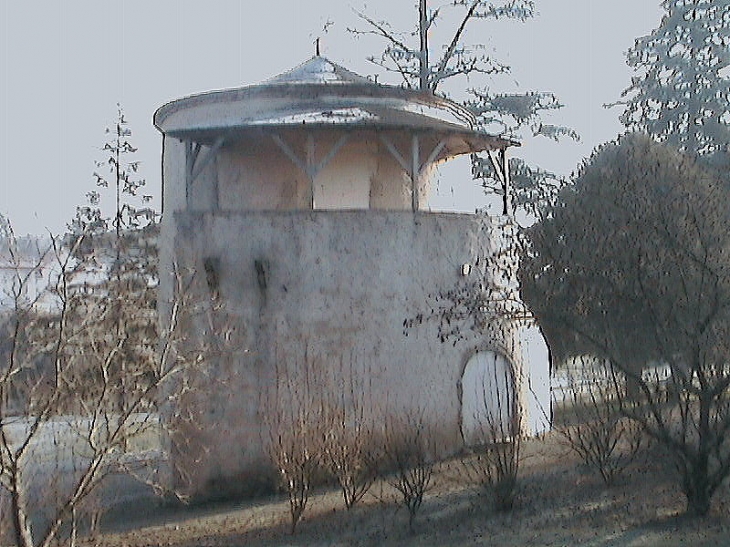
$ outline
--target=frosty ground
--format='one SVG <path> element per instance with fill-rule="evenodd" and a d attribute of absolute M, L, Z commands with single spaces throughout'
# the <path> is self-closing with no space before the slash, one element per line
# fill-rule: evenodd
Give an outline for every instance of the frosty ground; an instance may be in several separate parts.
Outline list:
<path fill-rule="evenodd" d="M 466 481 L 459 460 L 448 460 L 439 466 L 431 489 L 417 518 L 414 533 L 409 532 L 407 511 L 398 507 L 393 489 L 385 482 L 376 483 L 360 505 L 346 512 L 340 493 L 335 488 L 319 490 L 312 498 L 303 519 L 294 535 L 289 534 L 288 504 L 283 496 L 242 502 L 190 507 L 161 507 L 136 514 L 109 515 L 98 537 L 86 539 L 84 545 L 110 547 L 172 546 L 185 547 L 203 546 L 354 545 L 458 546 L 485 545 L 582 545 L 595 546 L 730 545 L 730 493 L 725 485 L 718 494 L 710 515 L 702 520 L 681 518 L 684 502 L 664 455 L 656 447 L 642 454 L 615 486 L 605 487 L 595 471 L 584 466 L 561 441 L 559 434 L 553 432 L 541 438 L 524 442 L 518 503 L 512 512 L 498 513 L 491 509 L 488 497 Z"/>

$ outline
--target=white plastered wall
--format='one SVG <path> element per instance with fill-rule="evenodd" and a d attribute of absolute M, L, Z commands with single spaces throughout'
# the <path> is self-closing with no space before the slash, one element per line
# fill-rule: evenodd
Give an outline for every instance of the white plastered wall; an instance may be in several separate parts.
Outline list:
<path fill-rule="evenodd" d="M 307 175 L 287 158 L 270 136 L 263 136 L 258 139 L 248 139 L 223 147 L 218 155 L 219 203 L 221 210 L 235 211 L 256 210 L 287 210 L 308 209 L 310 185 Z"/>
<path fill-rule="evenodd" d="M 370 205 L 371 179 L 376 171 L 379 161 L 377 144 L 373 139 L 364 138 L 357 136 L 347 142 L 317 175 L 314 181 L 314 205 L 315 209 L 345 210 L 350 209 L 368 209 Z M 326 144 L 323 151 L 328 150 L 334 145 L 329 142 L 322 143 L 320 138 L 320 144 Z"/>
<path fill-rule="evenodd" d="M 423 311 L 430 295 L 453 288 L 464 264 L 489 255 L 490 240 L 482 218 L 471 215 L 411 213 L 410 178 L 378 139 L 359 143 L 366 152 L 358 154 L 358 135 L 352 135 L 350 141 L 320 174 L 323 184 L 336 184 L 346 167 L 363 174 L 351 177 L 348 191 L 331 194 L 332 202 L 346 208 L 348 199 L 369 206 L 370 210 L 310 211 L 307 205 L 311 186 L 305 173 L 284 155 L 273 140 L 225 145 L 193 184 L 189 207 L 185 198 L 185 148 L 181 141 L 165 138 L 164 177 L 165 212 L 160 242 L 161 310 L 172 297 L 172 265 L 201 272 L 206 257 L 219 260 L 223 312 L 240 327 L 236 351 L 216 361 L 217 389 L 189 395 L 190 408 L 199 411 L 203 445 L 210 451 L 201 462 L 202 454 L 179 454 L 175 457 L 196 461 L 194 492 L 203 493 L 213 485 L 228 484 L 235 477 L 255 475 L 266 465 L 266 421 L 261 399 L 276 382 L 276 371 L 282 361 L 295 367 L 302 363 L 304 346 L 310 358 L 329 365 L 353 360 L 360 384 L 369 386 L 371 410 L 384 414 L 420 413 L 438 427 L 445 452 L 462 447 L 461 375 L 474 347 L 439 343 L 433 324 L 425 324 L 404 335 L 403 320 Z M 318 141 L 315 159 L 321 159 L 336 141 L 335 136 Z M 300 155 L 305 153 L 306 139 L 289 136 L 287 140 Z M 255 264 L 266 264 L 267 285 L 262 289 Z M 198 281 L 200 302 L 211 302 L 204 282 Z M 423 204 L 427 176 L 421 182 Z M 479 346 L 487 350 L 490 341 L 482 340 Z"/>
<path fill-rule="evenodd" d="M 549 430 L 552 417 L 551 405 L 550 356 L 547 344 L 539 328 L 533 324 L 523 324 L 518 329 L 518 334 L 524 373 L 526 377 L 527 391 L 525 396 L 527 409 L 526 430 L 528 434 L 537 435 Z"/>
<path fill-rule="evenodd" d="M 485 220 L 473 216 L 372 210 L 368 211 L 329 211 L 182 213 L 176 216 L 177 234 L 174 244 L 179 262 L 199 271 L 206 257 L 219 259 L 221 306 L 211 310 L 239 323 L 243 333 L 237 352 L 218 361 L 216 393 L 201 393 L 189 403 L 197 408 L 206 452 L 204 460 L 196 462 L 194 491 L 203 492 L 238 475 L 259 474 L 268 465 L 265 446 L 269 439 L 265 401 L 283 369 L 320 366 L 334 376 L 334 380 L 309 382 L 316 389 L 343 388 L 351 377 L 366 400 L 368 417 L 382 428 L 388 416 L 421 417 L 439 439 L 435 445 L 442 455 L 462 448 L 460 386 L 464 365 L 473 350 L 462 344 L 440 343 L 433 322 L 416 325 L 405 335 L 402 321 L 423 311 L 430 294 L 452 288 L 461 276 L 461 265 L 488 254 L 489 241 L 483 238 Z M 204 281 L 197 283 L 201 302 L 210 301 Z M 265 284 L 257 273 L 256 263 L 265 264 Z M 197 454 L 179 454 L 181 458 L 197 459 Z"/>
<path fill-rule="evenodd" d="M 179 180 L 177 185 L 168 184 L 165 188 L 165 210 L 227 211 L 310 210 L 312 197 L 315 209 L 332 210 L 365 209 L 394 210 L 412 210 L 412 178 L 383 144 L 375 131 L 357 131 L 349 133 L 290 132 L 262 133 L 255 137 L 240 138 L 223 145 L 194 180 L 189 191 L 189 205 L 185 196 L 185 144 L 176 139 L 167 138 L 165 168 L 171 180 Z M 419 208 L 427 204 L 432 166 L 426 166 L 418 177 Z M 302 166 L 307 163 L 308 137 L 313 142 L 313 163 L 324 163 L 312 182 Z M 273 135 L 279 136 L 300 162 L 296 164 L 274 140 Z M 404 139 L 394 141 L 400 152 L 404 153 L 410 144 Z M 210 146 L 202 146 L 197 160 L 198 164 L 210 153 Z M 327 156 L 344 135 L 348 138 L 326 162 Z"/>

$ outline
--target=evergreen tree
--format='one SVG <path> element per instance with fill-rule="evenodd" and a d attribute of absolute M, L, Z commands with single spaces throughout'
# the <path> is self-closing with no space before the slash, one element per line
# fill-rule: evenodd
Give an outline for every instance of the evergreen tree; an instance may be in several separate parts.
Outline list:
<path fill-rule="evenodd" d="M 114 259 L 109 269 L 116 275 L 123 275 L 130 264 L 125 264 L 126 255 L 142 242 L 145 232 L 153 229 L 156 219 L 156 212 L 148 206 L 151 196 L 140 193 L 146 184 L 145 180 L 138 177 L 140 162 L 133 157 L 137 150 L 131 143 L 132 133 L 122 108 L 118 103 L 117 116 L 113 128 L 106 128 L 107 139 L 101 150 L 107 155 L 103 160 L 95 162 L 97 169 L 94 173 L 97 188 L 87 193 L 88 204 L 77 208 L 77 215 L 70 227 L 73 234 L 84 234 L 88 243 L 82 246 L 81 252 L 97 250 L 92 243 L 93 239 L 100 237 L 106 239 L 105 247 L 113 249 Z M 146 257 L 135 256 L 136 269 L 140 268 L 139 260 Z M 151 266 L 147 260 L 143 260 L 145 267 Z"/>
<path fill-rule="evenodd" d="M 694 155 L 686 155 L 643 134 L 627 134 L 617 141 L 601 146 L 580 168 L 573 185 L 563 190 L 547 218 L 525 231 L 531 252 L 521 261 L 519 275 L 523 297 L 549 341 L 552 353 L 558 359 L 589 354 L 605 359 L 625 377 L 628 399 L 620 401 L 622 413 L 637 423 L 666 450 L 686 499 L 687 514 L 706 515 L 715 494 L 730 474 L 730 367 L 730 239 L 728 235 L 730 189 Z M 671 373 L 660 373 L 665 366 Z"/>
<path fill-rule="evenodd" d="M 638 39 L 628 54 L 628 63 L 637 73 L 624 95 L 628 98 L 621 120 L 629 130 L 645 132 L 660 141 L 665 141 L 682 151 L 707 157 L 725 152 L 730 141 L 730 78 L 730 0 L 663 0 L 665 13 L 658 28 L 649 35 Z"/>
<path fill-rule="evenodd" d="M 102 310 L 98 321 L 99 337 L 104 331 L 112 332 L 121 343 L 110 357 L 116 365 L 109 370 L 115 370 L 121 384 L 119 410 L 125 411 L 125 398 L 131 390 L 143 388 L 146 382 L 134 377 L 134 370 L 148 370 L 142 363 L 154 358 L 158 339 L 156 317 L 157 257 L 156 238 L 157 234 L 156 213 L 147 205 L 152 197 L 142 194 L 146 181 L 138 177 L 140 163 L 133 157 L 137 150 L 131 143 L 132 132 L 121 106 L 117 105 L 117 117 L 112 128 L 106 128 L 107 139 L 102 148 L 106 158 L 96 163 L 96 188 L 87 193 L 88 204 L 78 208 L 76 217 L 70 226 L 69 242 L 77 264 L 68 278 L 68 306 L 72 309 L 67 315 L 72 321 L 75 314 L 84 314 L 86 309 Z M 83 346 L 95 336 L 79 337 L 80 345 L 78 354 L 94 350 Z M 84 396 L 93 396 L 95 387 L 104 384 L 100 381 L 86 383 L 90 391 Z"/>

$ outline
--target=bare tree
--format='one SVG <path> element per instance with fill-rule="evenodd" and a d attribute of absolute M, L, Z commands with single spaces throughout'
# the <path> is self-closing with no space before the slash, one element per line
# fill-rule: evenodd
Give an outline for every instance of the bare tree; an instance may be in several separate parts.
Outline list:
<path fill-rule="evenodd" d="M 156 223 L 158 215 L 149 205 L 152 197 L 141 193 L 147 182 L 139 176 L 140 162 L 134 158 L 137 150 L 132 143 L 132 131 L 121 105 L 117 104 L 117 115 L 112 127 L 106 127 L 107 138 L 102 148 L 103 160 L 96 162 L 95 189 L 87 193 L 88 204 L 77 208 L 77 215 L 70 225 L 71 237 L 79 241 L 71 249 L 78 262 L 73 273 L 79 282 L 87 284 L 89 297 L 93 297 L 94 277 L 103 279 L 105 293 L 118 293 L 118 297 L 109 300 L 109 319 L 113 314 L 117 338 L 126 338 L 129 342 L 122 345 L 112 358 L 117 368 L 123 368 L 127 362 L 146 358 L 155 344 L 157 321 L 155 306 L 158 279 L 156 235 L 159 228 Z M 124 370 L 116 374 L 121 384 L 119 394 L 120 411 L 124 412 L 126 382 L 130 379 Z M 76 280 L 68 279 L 73 284 Z"/>
<path fill-rule="evenodd" d="M 88 297 L 87 287 L 75 274 L 85 268 L 75 253 L 83 238 L 72 239 L 67 249 L 54 237 L 47 252 L 53 258 L 55 283 L 50 289 L 34 294 L 28 291 L 29 283 L 44 262 L 38 261 L 26 267 L 15 253 L 12 232 L 9 237 L 10 261 L 15 264 L 14 277 L 8 289 L 13 303 L 7 335 L 8 350 L 0 364 L 0 487 L 10 498 L 13 541 L 21 547 L 48 546 L 54 544 L 67 523 L 72 526 L 74 542 L 77 516 L 111 474 L 130 472 L 151 483 L 159 483 L 152 470 L 144 471 L 154 453 L 160 459 L 159 437 L 160 419 L 158 409 L 162 391 L 168 401 L 177 395 L 172 386 L 182 386 L 181 378 L 204 366 L 205 345 L 197 345 L 180 333 L 181 326 L 192 309 L 189 291 L 192 273 L 178 272 L 178 296 L 171 306 L 166 330 L 150 343 L 156 350 L 145 358 L 125 362 L 126 367 L 119 367 L 116 359 L 130 337 L 115 328 L 118 318 L 113 299 L 126 296 L 115 291 L 106 291 L 103 283 L 96 283 L 93 299 Z M 128 439 L 145 439 L 152 438 L 150 448 L 143 453 L 126 451 Z M 142 302 L 134 302 L 137 296 L 144 298 L 144 293 L 129 291 L 130 309 L 142 309 Z M 37 497 L 38 490 L 48 493 L 49 484 L 55 484 L 55 499 Z M 127 403 L 120 409 L 118 402 L 123 385 Z M 120 374 L 126 375 L 126 382 L 120 382 Z"/>
<path fill-rule="evenodd" d="M 300 412 L 294 419 L 286 422 L 282 421 L 272 433 L 272 437 L 269 448 L 271 459 L 278 472 L 280 487 L 287 492 L 290 509 L 291 523 L 290 532 L 293 534 L 307 506 L 311 492 L 320 464 L 320 456 L 317 446 L 312 446 L 321 442 L 315 435 L 320 431 L 313 431 L 313 424 L 309 421 L 312 417 Z"/>
<path fill-rule="evenodd" d="M 269 432 L 269 455 L 277 474 L 280 488 L 287 493 L 290 507 L 291 525 L 290 530 L 293 534 L 307 506 L 313 485 L 321 471 L 326 432 L 325 403 L 316 386 L 321 377 L 322 370 L 305 341 L 303 358 L 287 358 L 279 352 L 275 374 L 275 390 L 264 400 L 267 425 Z"/>
<path fill-rule="evenodd" d="M 387 21 L 378 21 L 363 13 L 357 13 L 368 25 L 368 30 L 350 29 L 354 34 L 372 34 L 386 41 L 386 49 L 378 56 L 370 56 L 369 60 L 387 71 L 399 74 L 404 85 L 421 91 L 435 93 L 443 81 L 459 76 L 469 76 L 475 74 L 494 74 L 507 72 L 509 67 L 478 51 L 479 47 L 466 45 L 463 39 L 470 22 L 479 19 L 498 19 L 504 17 L 523 21 L 534 16 L 534 3 L 528 0 L 513 0 L 496 4 L 482 0 L 457 0 L 432 10 L 428 9 L 427 0 L 419 0 L 417 30 L 414 34 L 418 37 L 418 44 L 408 45 L 409 33 L 396 32 Z M 432 47 L 429 43 L 429 35 L 451 7 L 458 11 L 454 28 L 442 49 L 442 53 L 432 58 Z"/>

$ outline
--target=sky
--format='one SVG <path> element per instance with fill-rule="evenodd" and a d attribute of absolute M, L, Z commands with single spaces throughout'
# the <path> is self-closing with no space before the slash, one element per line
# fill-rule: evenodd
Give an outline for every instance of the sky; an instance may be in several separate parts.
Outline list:
<path fill-rule="evenodd" d="M 254 84 L 298 65 L 314 55 L 314 39 L 321 38 L 322 55 L 365 76 L 379 75 L 379 83 L 401 83 L 366 60 L 368 55 L 377 54 L 382 43 L 370 36 L 355 36 L 348 28 L 367 28 L 356 12 L 360 11 L 406 32 L 414 28 L 417 16 L 414 0 L 279 0 L 270 3 L 251 0 L 218 0 L 206 2 L 186 0 L 46 0 L 39 2 L 2 2 L 0 17 L 0 212 L 10 219 L 17 234 L 61 232 L 95 185 L 96 161 L 104 161 L 105 129 L 115 122 L 117 103 L 121 103 L 132 131 L 146 192 L 154 196 L 153 204 L 159 208 L 161 187 L 161 136 L 152 124 L 153 111 L 167 102 L 190 94 Z M 623 130 L 618 120 L 620 108 L 606 109 L 602 105 L 619 100 L 632 75 L 624 56 L 635 40 L 658 26 L 662 13 L 660 0 L 536 0 L 537 17 L 524 23 L 509 21 L 474 22 L 468 31 L 467 42 L 482 44 L 490 55 L 511 66 L 511 75 L 467 84 L 488 85 L 495 91 L 535 90 L 555 92 L 565 106 L 545 121 L 574 128 L 582 141 L 554 143 L 543 138 L 527 138 L 515 154 L 536 165 L 568 176 L 596 145 L 614 138 Z M 471 211 L 488 203 L 478 185 L 470 179 L 468 162 L 458 161 L 440 170 L 432 202 L 432 208 Z M 454 20 L 448 16 L 433 30 L 432 43 L 452 32 Z M 449 2 L 429 0 L 430 8 Z"/>

